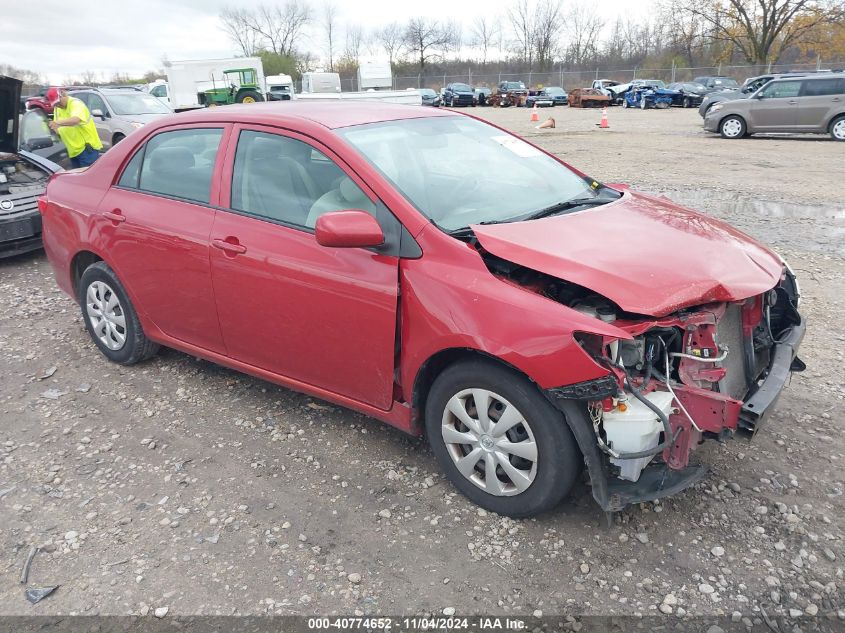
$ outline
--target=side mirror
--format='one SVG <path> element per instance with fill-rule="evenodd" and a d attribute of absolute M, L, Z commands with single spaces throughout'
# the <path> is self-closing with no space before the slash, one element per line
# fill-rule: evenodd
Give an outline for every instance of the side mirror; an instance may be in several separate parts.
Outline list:
<path fill-rule="evenodd" d="M 362 210 L 345 210 L 325 213 L 318 218 L 315 225 L 315 233 L 318 244 L 327 247 L 338 247 L 342 248 L 357 247 L 363 248 L 381 246 L 385 240 L 384 234 L 378 223 L 372 215 Z"/>
<path fill-rule="evenodd" d="M 96 109 L 91 110 L 91 114 L 96 117 L 103 119 L 107 118 L 106 117 L 102 110 L 98 108 L 94 108 Z"/>
<path fill-rule="evenodd" d="M 37 137 L 29 140 L 26 144 L 26 149 L 29 151 L 34 151 L 48 148 L 53 146 L 54 142 L 51 137 Z"/>

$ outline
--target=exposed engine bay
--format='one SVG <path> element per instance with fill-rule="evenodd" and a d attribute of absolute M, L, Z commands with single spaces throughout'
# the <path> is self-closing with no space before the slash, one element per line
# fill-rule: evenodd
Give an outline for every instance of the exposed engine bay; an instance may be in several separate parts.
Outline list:
<path fill-rule="evenodd" d="M 49 174 L 35 167 L 26 161 L 14 155 L 6 154 L 0 154 L 0 196 L 15 194 L 22 194 L 39 195 L 44 192 Z"/>
<path fill-rule="evenodd" d="M 785 265 L 780 283 L 767 292 L 736 302 L 720 302 L 685 308 L 661 317 L 627 313 L 609 299 L 584 288 L 481 252 L 483 259 L 493 274 L 545 296 L 589 316 L 615 326 L 632 337 L 628 340 L 578 332 L 574 336 L 583 349 L 610 373 L 606 378 L 552 390 L 556 397 L 578 400 L 586 407 L 598 447 L 605 456 L 607 475 L 629 482 L 637 482 L 647 465 L 657 461 L 676 471 L 687 469 L 691 452 L 706 439 L 723 439 L 737 431 L 754 435 L 761 415 L 753 407 L 764 409 L 776 399 L 779 389 L 773 394 L 760 394 L 765 406 L 753 400 L 774 368 L 774 351 L 802 321 L 797 309 L 801 294 L 792 271 Z M 794 354 L 787 360 L 787 372 L 803 370 L 803 364 Z"/>

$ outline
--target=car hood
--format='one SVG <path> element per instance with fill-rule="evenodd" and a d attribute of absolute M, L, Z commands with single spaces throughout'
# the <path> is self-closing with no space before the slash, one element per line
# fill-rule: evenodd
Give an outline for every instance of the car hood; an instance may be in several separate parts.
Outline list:
<path fill-rule="evenodd" d="M 725 223 L 677 205 L 667 199 L 626 191 L 619 200 L 582 211 L 530 221 L 472 226 L 481 247 L 495 256 L 584 287 L 611 299 L 625 311 L 652 316 L 664 316 L 686 307 L 719 301 L 738 301 L 764 292 L 775 286 L 782 273 L 783 265 L 779 257 L 756 241 Z"/>
<path fill-rule="evenodd" d="M 18 138 L 19 130 L 20 96 L 23 82 L 10 77 L 0 76 L 0 153 L 16 153 L 19 148 Z"/>

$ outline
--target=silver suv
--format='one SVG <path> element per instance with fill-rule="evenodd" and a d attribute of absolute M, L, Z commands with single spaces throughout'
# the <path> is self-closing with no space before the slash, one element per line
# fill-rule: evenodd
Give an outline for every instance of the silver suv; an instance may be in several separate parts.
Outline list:
<path fill-rule="evenodd" d="M 105 149 L 115 145 L 133 131 L 151 121 L 173 112 L 169 106 L 151 94 L 131 88 L 102 88 L 85 90 L 71 91 L 70 95 L 83 101 L 91 112 L 99 135 Z"/>
<path fill-rule="evenodd" d="M 845 141 L 845 74 L 832 73 L 798 78 L 783 78 L 772 80 L 746 99 L 735 100 L 714 104 L 705 116 L 704 129 L 710 132 L 719 132 L 723 138 L 735 139 L 758 133 L 809 133 L 822 134 L 829 133 L 834 140 Z"/>

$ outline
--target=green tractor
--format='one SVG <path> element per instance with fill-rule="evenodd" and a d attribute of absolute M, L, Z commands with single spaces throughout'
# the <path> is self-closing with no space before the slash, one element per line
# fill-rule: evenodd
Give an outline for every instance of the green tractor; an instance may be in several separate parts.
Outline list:
<path fill-rule="evenodd" d="M 239 103 L 253 103 L 265 100 L 256 81 L 256 71 L 252 68 L 243 68 L 222 71 L 228 87 L 213 88 L 200 93 L 199 98 L 200 103 L 209 107 Z"/>

